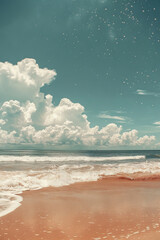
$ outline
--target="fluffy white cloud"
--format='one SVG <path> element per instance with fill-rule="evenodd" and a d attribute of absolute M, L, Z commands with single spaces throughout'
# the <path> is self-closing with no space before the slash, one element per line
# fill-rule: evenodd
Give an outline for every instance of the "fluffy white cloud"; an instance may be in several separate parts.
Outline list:
<path fill-rule="evenodd" d="M 9 144 L 11 143 L 14 144 L 19 142 L 16 140 L 18 140 L 16 136 L 16 131 L 12 131 L 10 132 L 3 130 L 0 128 L 0 144 L 6 144 L 10 143 Z"/>
<path fill-rule="evenodd" d="M 35 99 L 43 98 L 43 94 L 41 93 L 40 92 L 40 88 L 45 84 L 49 84 L 56 75 L 56 71 L 46 69 L 46 68 L 42 69 L 40 68 L 34 59 L 25 59 L 17 63 L 17 65 L 13 65 L 10 63 L 6 62 L 4 63 L 0 62 L 0 101 L 17 100 L 24 102 L 28 100 L 34 100 L 35 102 Z"/>
<path fill-rule="evenodd" d="M 51 125 L 46 127 L 41 130 L 37 131 L 33 126 L 29 126 L 22 128 L 20 136 L 21 142 L 34 143 L 38 144 L 67 145 L 75 145 L 80 144 L 78 145 L 93 146 L 118 146 L 116 145 L 123 146 L 128 145 L 132 146 L 147 145 L 151 144 L 155 140 L 155 136 L 146 136 L 138 138 L 138 131 L 134 130 L 127 132 L 122 132 L 122 127 L 119 127 L 115 124 L 110 124 L 100 130 L 99 130 L 97 126 L 93 128 L 87 127 L 87 131 L 80 126 L 74 125 L 73 126 L 73 122 L 67 121 L 60 125 Z"/>
<path fill-rule="evenodd" d="M 130 145 L 134 146 L 139 145 L 146 145 L 150 144 L 155 140 L 155 136 L 150 136 L 138 137 L 138 132 L 134 130 L 126 132 L 122 132 L 122 126 L 117 126 L 116 124 L 112 123 L 106 126 L 101 129 L 97 126 L 91 128 L 88 120 L 86 114 L 84 114 L 84 107 L 80 104 L 71 102 L 69 99 L 63 98 L 60 102 L 58 106 L 54 106 L 52 102 L 52 96 L 48 95 L 44 96 L 40 91 L 40 88 L 45 84 L 49 84 L 54 78 L 56 74 L 55 71 L 46 69 L 40 69 L 35 60 L 31 59 L 25 59 L 15 65 L 8 63 L 0 63 L 0 143 L 27 144 L 46 144 L 58 146 L 59 145 L 67 145 L 74 146 L 72 145 L 89 146 L 117 146 Z"/>
<path fill-rule="evenodd" d="M 8 101 L 5 101 L 0 108 L 0 121 L 3 126 L 6 130 L 11 130 L 19 129 L 25 125 L 32 122 L 31 115 L 32 117 L 32 113 L 36 111 L 36 107 L 35 104 L 28 101 L 24 104 L 20 105 L 22 104 L 18 101 L 16 100 L 12 100 Z"/>

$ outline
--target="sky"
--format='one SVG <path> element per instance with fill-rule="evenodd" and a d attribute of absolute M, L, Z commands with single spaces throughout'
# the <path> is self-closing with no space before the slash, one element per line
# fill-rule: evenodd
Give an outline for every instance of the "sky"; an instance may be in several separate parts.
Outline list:
<path fill-rule="evenodd" d="M 21 147 L 21 148 L 40 147 L 58 149 L 158 149 L 160 145 L 160 113 L 159 109 L 160 91 L 159 77 L 160 73 L 160 0 L 37 0 L 0 0 L 0 148 Z"/>

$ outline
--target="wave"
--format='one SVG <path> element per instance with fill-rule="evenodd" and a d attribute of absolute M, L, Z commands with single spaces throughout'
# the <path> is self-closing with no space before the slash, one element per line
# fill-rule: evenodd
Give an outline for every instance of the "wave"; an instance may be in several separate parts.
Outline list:
<path fill-rule="evenodd" d="M 148 154 L 150 155 L 146 155 L 146 159 L 159 159 L 160 158 L 160 154 Z"/>
<path fill-rule="evenodd" d="M 108 156 L 104 157 L 94 156 L 79 155 L 79 156 L 74 155 L 64 156 L 32 156 L 28 155 L 22 156 L 1 155 L 0 156 L 0 162 L 39 162 L 59 162 L 80 161 L 87 161 L 85 162 L 94 161 L 117 161 L 132 160 L 136 160 L 145 159 L 146 157 L 145 155 L 141 155 L 131 156 L 132 155 L 126 156 Z"/>
<path fill-rule="evenodd" d="M 22 197 L 14 194 L 8 193 L 2 193 L 1 191 L 0 196 L 0 206 L 2 209 L 0 212 L 0 217 L 4 216 L 13 211 L 21 205 L 21 201 L 24 199 Z"/>
<path fill-rule="evenodd" d="M 67 164 L 67 163 L 59 165 L 55 164 L 48 167 L 43 167 L 37 163 L 38 169 L 33 170 L 32 165 L 25 170 L 12 170 L 14 169 L 4 171 L 0 171 L 0 192 L 4 191 L 8 191 L 13 193 L 20 193 L 26 190 L 35 190 L 40 188 L 52 186 L 54 187 L 58 187 L 78 182 L 93 181 L 97 180 L 103 176 L 117 176 L 120 174 L 131 175 L 135 174 L 140 173 L 151 175 L 156 174 L 160 174 L 160 162 L 149 162 L 143 161 L 145 162 L 136 162 L 124 163 L 120 162 L 113 164 L 104 163 L 102 164 L 94 164 L 90 163 L 86 164 L 81 163 L 79 164 L 73 163 L 75 164 Z"/>
<path fill-rule="evenodd" d="M 135 172 L 137 173 L 129 174 L 125 174 L 123 173 L 115 175 L 107 176 L 102 176 L 102 179 L 115 179 L 122 180 L 137 181 L 153 181 L 158 180 L 159 182 L 160 178 L 160 172 L 158 173 L 153 173 L 145 172 L 147 173 L 141 172 Z"/>
<path fill-rule="evenodd" d="M 138 161 L 134 162 L 134 161 L 127 162 L 125 163 L 121 161 L 118 162 L 116 157 L 116 162 L 113 164 L 104 162 L 96 164 L 89 162 L 85 165 L 83 162 L 71 164 L 66 162 L 61 164 L 53 164 L 47 168 L 45 163 L 43 168 L 41 164 L 36 164 L 39 168 L 33 171 L 33 164 L 29 164 L 28 168 L 25 170 L 18 171 L 11 169 L 4 171 L 0 171 L 0 217 L 7 214 L 12 211 L 16 208 L 21 205 L 22 198 L 17 195 L 27 190 L 36 190 L 47 187 L 59 187 L 79 182 L 83 182 L 96 181 L 103 178 L 116 178 L 130 180 L 160 180 L 160 162 Z M 128 158 L 128 156 L 121 156 L 120 160 L 125 157 Z M 140 157 L 146 157 L 144 156 L 137 156 L 137 160 Z M 89 158 L 93 161 L 93 157 Z M 131 156 L 135 158 L 135 156 Z"/>

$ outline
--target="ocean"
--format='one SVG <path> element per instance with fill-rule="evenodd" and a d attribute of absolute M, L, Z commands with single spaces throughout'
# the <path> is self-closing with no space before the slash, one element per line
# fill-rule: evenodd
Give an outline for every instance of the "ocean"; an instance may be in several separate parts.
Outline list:
<path fill-rule="evenodd" d="M 0 150 L 0 217 L 9 213 L 21 205 L 23 199 L 19 194 L 27 190 L 36 190 L 50 186 L 55 187 L 63 186 L 79 182 L 96 181 L 102 177 L 117 176 L 128 178 L 132 180 L 136 179 L 136 174 L 149 177 L 160 175 L 160 151 L 105 151 L 55 151 L 33 150 Z"/>

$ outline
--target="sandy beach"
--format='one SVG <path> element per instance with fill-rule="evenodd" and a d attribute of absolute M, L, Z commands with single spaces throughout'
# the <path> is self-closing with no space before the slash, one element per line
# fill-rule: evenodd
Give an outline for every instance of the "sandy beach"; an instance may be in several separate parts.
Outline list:
<path fill-rule="evenodd" d="M 5 216 L 0 218 L 0 239 L 7 240 L 47 240 L 51 239 L 60 240 L 72 240 L 70 239 L 89 240 L 91 239 L 96 240 L 105 239 L 124 240 L 128 239 L 133 240 L 160 240 L 160 180 L 144 181 L 134 181 L 122 179 L 104 179 L 96 182 L 83 183 L 79 183 L 59 188 L 50 188 L 34 191 L 26 191 L 23 195 L 23 201 L 21 206 L 11 213 Z"/>

